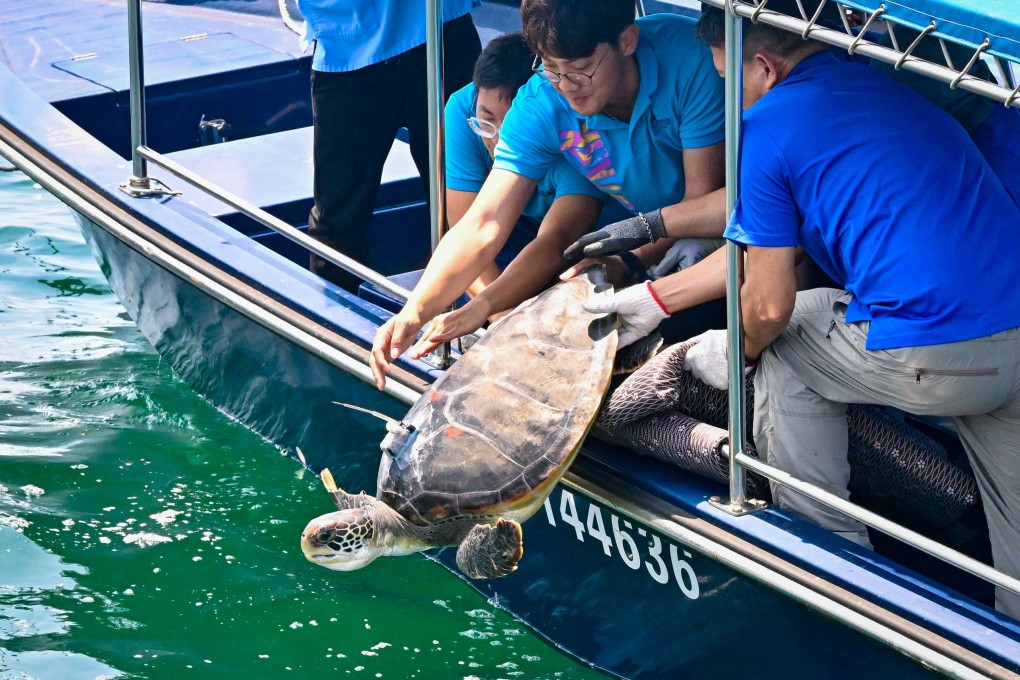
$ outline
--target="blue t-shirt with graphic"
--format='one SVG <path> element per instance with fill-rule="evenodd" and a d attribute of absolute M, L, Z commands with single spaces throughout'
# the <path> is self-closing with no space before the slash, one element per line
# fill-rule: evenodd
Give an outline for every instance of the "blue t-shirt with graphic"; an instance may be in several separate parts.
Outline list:
<path fill-rule="evenodd" d="M 472 83 L 454 93 L 448 101 L 445 109 L 446 117 L 446 169 L 447 187 L 453 190 L 469 192 L 479 192 L 493 165 L 493 161 L 481 138 L 470 129 L 467 118 L 475 115 L 475 87 Z M 538 186 L 522 213 L 539 221 L 543 219 L 557 197 L 568 195 L 586 195 L 604 199 L 606 195 L 595 187 L 563 158 L 552 164 L 540 179 Z"/>
<path fill-rule="evenodd" d="M 681 201 L 685 193 L 683 150 L 709 146 L 724 141 L 724 101 L 723 82 L 714 69 L 710 50 L 695 37 L 694 20 L 676 15 L 662 14 L 637 19 L 640 32 L 635 55 L 640 74 L 639 90 L 629 124 L 600 113 L 587 117 L 574 112 L 552 84 L 536 75 L 520 90 L 503 124 L 494 167 L 539 180 L 557 159 L 564 157 L 593 184 L 617 200 L 626 210 L 647 212 Z"/>
<path fill-rule="evenodd" d="M 947 343 L 982 337 L 1020 325 L 1020 296 L 1016 295 L 1016 270 L 1003 258 L 1020 251 L 1020 210 L 960 124 L 914 91 L 860 65 L 839 61 L 827 51 L 804 59 L 786 79 L 744 113 L 740 196 L 724 236 L 740 244 L 769 247 L 802 246 L 827 274 L 855 296 L 846 316 L 849 323 L 871 320 L 867 348 L 873 350 Z"/>
<path fill-rule="evenodd" d="M 297 0 L 297 6 L 306 22 L 304 39 L 316 42 L 312 64 L 313 70 L 327 72 L 344 72 L 356 70 L 385 60 L 403 53 L 426 42 L 426 3 L 421 1 L 365 0 Z M 447 22 L 465 15 L 480 4 L 480 0 L 446 0 L 443 4 L 443 21 Z"/>

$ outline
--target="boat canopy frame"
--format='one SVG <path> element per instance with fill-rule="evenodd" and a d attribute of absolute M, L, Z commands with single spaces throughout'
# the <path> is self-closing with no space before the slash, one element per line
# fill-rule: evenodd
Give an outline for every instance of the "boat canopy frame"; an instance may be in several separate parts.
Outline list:
<path fill-rule="evenodd" d="M 957 21 L 949 10 L 960 10 L 964 17 L 981 18 L 977 0 L 822 0 L 810 16 L 801 0 L 797 0 L 800 16 L 787 15 L 769 8 L 769 0 L 704 0 L 707 4 L 726 10 L 726 205 L 730 215 L 739 194 L 739 175 L 742 105 L 741 30 L 743 18 L 779 28 L 893 65 L 986 97 L 1010 107 L 1020 108 L 1020 78 L 1014 70 L 1020 63 L 1020 41 L 977 29 L 975 22 Z M 968 556 L 753 458 L 746 452 L 745 427 L 744 353 L 739 292 L 743 279 L 743 252 L 733 242 L 727 244 L 727 312 L 730 391 L 729 398 L 729 497 L 712 499 L 716 506 L 738 516 L 766 507 L 762 501 L 746 498 L 746 470 L 753 471 L 995 585 L 1020 594 L 1020 581 Z M 132 161 L 132 175 L 120 188 L 135 198 L 176 195 L 148 174 L 147 160 L 356 276 L 405 301 L 410 293 L 378 272 L 317 241 L 274 216 L 147 147 L 145 129 L 144 60 L 142 45 L 141 0 L 128 0 Z M 418 0 L 427 4 L 427 52 L 429 61 L 431 212 L 434 248 L 445 222 L 443 140 L 442 0 Z M 946 64 L 937 64 L 912 54 L 922 38 L 929 35 L 939 39 Z M 822 9 L 829 1 L 839 9 L 843 22 L 842 30 L 818 24 Z M 870 39 L 868 29 L 880 19 L 890 27 L 891 48 Z M 958 68 L 950 56 L 947 42 L 972 49 L 969 61 Z M 970 73 L 979 60 L 990 61 L 996 82 L 987 81 Z M 901 44 L 895 35 L 895 24 L 921 33 L 908 44 Z M 849 11 L 865 12 L 865 23 L 858 32 L 846 18 Z M 364 367 L 348 366 L 352 374 L 366 382 L 373 381 Z M 644 15 L 643 0 L 636 0 L 636 14 Z M 1020 26 L 1006 17 L 1000 20 L 1009 28 Z M 398 394 L 407 403 L 411 395 Z"/>

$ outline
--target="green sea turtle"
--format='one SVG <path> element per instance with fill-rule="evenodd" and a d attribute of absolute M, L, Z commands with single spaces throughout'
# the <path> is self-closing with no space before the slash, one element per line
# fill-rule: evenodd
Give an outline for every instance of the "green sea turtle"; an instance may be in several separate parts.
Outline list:
<path fill-rule="evenodd" d="M 601 266 L 555 286 L 517 308 L 500 321 L 423 394 L 401 422 L 391 421 L 384 439 L 376 496 L 349 494 L 333 485 L 327 470 L 323 477 L 340 510 L 311 520 L 302 534 L 301 546 L 309 561 L 343 572 L 360 568 L 382 555 L 402 555 L 445 546 L 458 546 L 456 560 L 460 569 L 470 578 L 494 578 L 513 572 L 523 553 L 520 523 L 535 514 L 573 460 L 594 419 L 610 381 L 617 344 L 615 315 L 599 316 L 583 311 L 580 301 L 612 292 Z"/>

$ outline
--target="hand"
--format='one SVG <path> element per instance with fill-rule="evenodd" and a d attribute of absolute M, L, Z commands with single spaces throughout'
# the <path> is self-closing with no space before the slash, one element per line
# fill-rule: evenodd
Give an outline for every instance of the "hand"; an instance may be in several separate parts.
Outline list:
<path fill-rule="evenodd" d="M 627 272 L 626 267 L 619 257 L 611 257 L 607 258 L 585 258 L 568 269 L 559 276 L 561 280 L 568 280 L 577 276 L 589 268 L 597 264 L 603 264 L 606 268 L 606 275 L 607 281 L 615 286 L 619 286 L 623 284 L 627 277 Z"/>
<path fill-rule="evenodd" d="M 716 250 L 721 244 L 721 239 L 683 238 L 676 241 L 665 254 L 658 264 L 648 269 L 648 273 L 654 281 L 661 278 L 694 265 Z"/>
<path fill-rule="evenodd" d="M 618 349 L 628 345 L 652 333 L 669 313 L 652 291 L 650 281 L 623 289 L 607 298 L 582 301 L 582 307 L 585 311 L 598 314 L 615 312 L 620 316 Z"/>
<path fill-rule="evenodd" d="M 452 312 L 440 315 L 434 318 L 419 340 L 411 350 L 410 355 L 412 359 L 418 359 L 432 351 L 444 342 L 448 342 L 473 332 L 482 327 L 490 314 L 487 307 L 480 298 L 475 298 L 463 307 Z"/>
<path fill-rule="evenodd" d="M 697 378 L 706 384 L 721 390 L 728 390 L 729 384 L 729 372 L 727 356 L 727 347 L 728 343 L 726 330 L 709 330 L 686 341 L 695 343 L 686 353 L 683 363 L 683 368 L 690 371 Z M 744 369 L 745 376 L 753 369 L 755 365 L 746 365 Z"/>
<path fill-rule="evenodd" d="M 422 325 L 421 321 L 406 306 L 401 312 L 392 317 L 377 330 L 374 340 L 369 361 L 369 365 L 375 380 L 377 388 L 381 390 L 385 388 L 386 376 L 390 370 L 392 363 L 411 345 Z"/>
<path fill-rule="evenodd" d="M 649 213 L 639 213 L 635 216 L 609 225 L 584 236 L 564 251 L 564 258 L 569 261 L 576 260 L 582 257 L 595 257 L 611 255 L 623 251 L 629 251 L 666 237 L 666 231 L 660 209 Z"/>

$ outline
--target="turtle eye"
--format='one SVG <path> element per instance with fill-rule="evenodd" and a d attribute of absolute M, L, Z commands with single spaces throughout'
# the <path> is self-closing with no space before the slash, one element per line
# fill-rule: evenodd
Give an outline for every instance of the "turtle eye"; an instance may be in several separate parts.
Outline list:
<path fill-rule="evenodd" d="M 321 527 L 314 533 L 314 540 L 320 544 L 327 544 L 334 539 L 335 531 L 330 527 Z"/>

